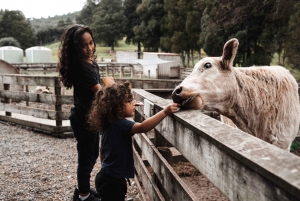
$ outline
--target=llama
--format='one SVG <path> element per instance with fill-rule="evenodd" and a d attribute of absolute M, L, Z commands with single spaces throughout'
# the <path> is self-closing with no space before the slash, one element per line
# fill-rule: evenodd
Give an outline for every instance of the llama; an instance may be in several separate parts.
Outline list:
<path fill-rule="evenodd" d="M 288 70 L 281 66 L 243 67 L 236 68 L 232 66 L 239 44 L 237 39 L 231 39 L 224 44 L 223 52 L 221 57 L 210 57 L 204 58 L 197 63 L 189 76 L 183 80 L 181 84 L 175 88 L 172 94 L 173 101 L 181 104 L 182 108 L 189 109 L 203 109 L 209 111 L 215 111 L 231 119 L 239 129 L 285 150 L 289 150 L 292 142 L 295 138 L 299 129 L 300 115 L 300 111 L 298 91 L 298 85 L 295 79 Z"/>

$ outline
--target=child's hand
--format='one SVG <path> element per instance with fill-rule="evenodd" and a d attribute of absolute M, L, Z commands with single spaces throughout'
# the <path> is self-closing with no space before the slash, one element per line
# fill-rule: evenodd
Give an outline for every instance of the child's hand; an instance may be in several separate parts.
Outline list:
<path fill-rule="evenodd" d="M 172 113 L 177 112 L 179 109 L 180 104 L 176 103 L 171 103 L 169 104 L 165 107 L 163 111 L 164 111 L 166 115 L 168 115 Z"/>

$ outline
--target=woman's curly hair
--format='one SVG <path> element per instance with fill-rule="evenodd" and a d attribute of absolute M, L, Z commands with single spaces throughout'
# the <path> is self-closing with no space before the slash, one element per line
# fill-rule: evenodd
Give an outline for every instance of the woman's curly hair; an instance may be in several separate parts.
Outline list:
<path fill-rule="evenodd" d="M 59 73 L 61 81 L 66 88 L 72 88 L 73 82 L 74 74 L 78 73 L 83 64 L 84 60 L 84 54 L 82 46 L 82 35 L 87 32 L 89 32 L 94 42 L 93 31 L 89 27 L 79 24 L 75 24 L 68 28 L 63 34 L 61 38 L 61 43 L 59 49 L 59 62 L 57 66 L 57 69 Z M 94 50 L 93 55 L 96 49 L 96 44 L 94 43 Z M 93 59 L 95 62 L 96 57 L 94 54 Z"/>
<path fill-rule="evenodd" d="M 133 102 L 133 97 L 131 91 L 131 85 L 129 81 L 127 81 L 122 84 L 114 84 L 103 88 L 96 93 L 94 101 L 93 101 L 89 116 L 88 121 L 91 130 L 95 130 L 97 131 L 102 130 L 108 125 L 114 122 L 119 118 L 122 117 L 123 108 L 125 103 Z"/>

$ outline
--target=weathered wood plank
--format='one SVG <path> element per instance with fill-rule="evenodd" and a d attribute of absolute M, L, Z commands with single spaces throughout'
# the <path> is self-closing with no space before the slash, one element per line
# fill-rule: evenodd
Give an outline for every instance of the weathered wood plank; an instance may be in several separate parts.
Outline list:
<path fill-rule="evenodd" d="M 0 83 L 7 84 L 25 85 L 36 86 L 44 86 L 55 87 L 55 80 L 60 78 L 57 77 L 59 76 L 37 76 L 18 74 L 1 74 L 0 77 Z"/>
<path fill-rule="evenodd" d="M 205 176 L 231 200 L 263 200 L 279 200 L 283 201 L 288 200 L 300 200 L 300 158 L 239 130 L 228 126 L 198 111 L 191 110 L 180 111 L 165 118 L 155 129 L 159 132 L 201 172 Z M 155 108 L 160 110 L 172 100 L 163 100 L 155 104 Z M 137 93 L 133 89 L 135 98 L 142 99 L 141 95 Z"/>
<path fill-rule="evenodd" d="M 132 87 L 138 89 L 153 89 L 162 88 L 169 89 L 173 89 L 183 81 L 181 80 L 177 80 L 155 79 L 132 79 L 128 80 L 132 83 Z M 114 79 L 118 82 L 124 82 L 129 79 L 123 79 L 117 78 L 119 79 Z"/>
<path fill-rule="evenodd" d="M 137 152 L 133 146 L 133 152 L 135 168 L 138 174 L 139 178 L 141 178 L 145 190 L 150 198 L 150 200 L 157 201 L 163 201 L 165 200 L 160 192 L 157 187 L 150 174 L 147 169 L 142 160 L 139 156 Z"/>
<path fill-rule="evenodd" d="M 172 200 L 176 201 L 176 200 L 180 201 L 185 200 L 185 201 L 192 200 L 198 200 L 196 197 L 176 173 L 170 165 L 153 144 L 147 137 L 145 134 L 135 134 L 134 138 L 141 149 L 143 153 L 146 157 L 150 165 L 155 173 L 157 177 L 164 187 L 166 191 Z"/>
<path fill-rule="evenodd" d="M 40 123 L 33 122 L 24 120 L 11 117 L 7 116 L 4 116 L 0 115 L 0 120 L 3 121 L 4 121 L 17 124 L 20 125 L 24 125 L 22 126 L 33 128 L 42 131 L 47 131 L 53 133 L 58 133 L 62 134 L 65 132 L 72 132 L 72 130 L 70 126 L 65 126 L 59 127 L 52 125 L 48 125 Z"/>
<path fill-rule="evenodd" d="M 56 120 L 66 120 L 70 119 L 68 118 L 70 114 L 69 112 L 64 112 L 60 111 L 58 112 L 53 110 L 49 110 L 33 108 L 25 106 L 15 105 L 0 103 L 0 110 L 8 112 L 26 115 L 31 116 L 38 118 Z"/>
<path fill-rule="evenodd" d="M 73 96 L 60 95 L 62 96 L 51 94 L 39 94 L 27 92 L 17 91 L 12 91 L 0 90 L 0 97 L 3 98 L 8 98 L 16 100 L 25 101 L 35 102 L 49 104 L 56 104 L 57 100 L 60 104 L 73 104 Z"/>

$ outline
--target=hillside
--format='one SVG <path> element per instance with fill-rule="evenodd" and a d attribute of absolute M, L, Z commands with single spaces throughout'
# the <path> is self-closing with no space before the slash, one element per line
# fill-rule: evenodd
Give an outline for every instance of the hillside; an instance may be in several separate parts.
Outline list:
<path fill-rule="evenodd" d="M 79 11 L 77 11 L 75 12 L 62 15 L 57 15 L 53 17 L 43 18 L 35 19 L 37 18 L 30 19 L 30 22 L 35 33 L 36 33 L 40 30 L 47 29 L 45 28 L 55 27 L 57 24 L 59 20 L 64 20 L 65 22 L 68 17 L 72 20 L 72 22 L 76 23 L 76 21 L 75 19 L 77 14 L 79 14 Z"/>

